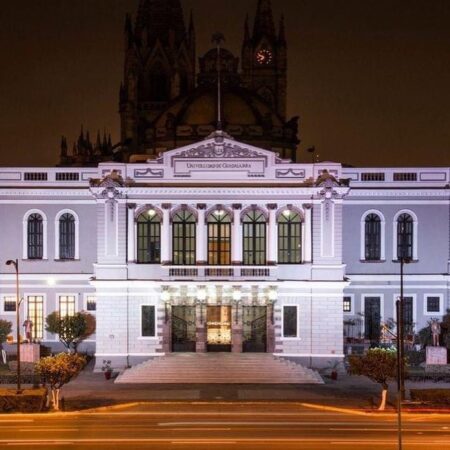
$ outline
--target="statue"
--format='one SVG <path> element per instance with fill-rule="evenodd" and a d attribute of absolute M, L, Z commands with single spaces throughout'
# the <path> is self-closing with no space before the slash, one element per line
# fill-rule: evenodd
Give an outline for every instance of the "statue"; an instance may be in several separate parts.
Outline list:
<path fill-rule="evenodd" d="M 430 322 L 431 331 L 432 335 L 433 346 L 439 346 L 439 336 L 441 332 L 441 327 L 438 319 L 432 319 Z"/>
<path fill-rule="evenodd" d="M 32 339 L 32 335 L 33 323 L 30 319 L 26 319 L 23 324 L 26 340 L 27 339 L 30 343 Z"/>

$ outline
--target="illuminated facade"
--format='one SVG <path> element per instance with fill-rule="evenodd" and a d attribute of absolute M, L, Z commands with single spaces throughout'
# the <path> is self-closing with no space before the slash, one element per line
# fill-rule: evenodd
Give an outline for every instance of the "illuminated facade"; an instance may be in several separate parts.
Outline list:
<path fill-rule="evenodd" d="M 199 143 L 163 153 L 160 158 L 139 164 L 104 163 L 95 168 L 5 168 L 0 170 L 1 247 L 4 260 L 19 256 L 21 291 L 24 301 L 21 314 L 34 322 L 34 339 L 56 348 L 59 340 L 44 330 L 45 315 L 58 309 L 63 315 L 86 309 L 97 316 L 97 333 L 86 346 L 96 353 L 98 363 L 110 358 L 118 368 L 170 352 L 197 351 L 268 352 L 297 359 L 306 365 L 321 366 L 344 356 L 344 342 L 380 343 L 379 325 L 394 317 L 394 303 L 399 293 L 398 251 L 406 251 L 413 261 L 405 270 L 406 321 L 417 330 L 426 325 L 428 318 L 442 316 L 449 303 L 449 168 L 379 169 L 343 168 L 339 163 L 297 164 L 278 158 L 275 153 L 237 142 L 219 131 Z M 13 319 L 14 277 L 7 266 L 2 267 L 1 317 Z"/>

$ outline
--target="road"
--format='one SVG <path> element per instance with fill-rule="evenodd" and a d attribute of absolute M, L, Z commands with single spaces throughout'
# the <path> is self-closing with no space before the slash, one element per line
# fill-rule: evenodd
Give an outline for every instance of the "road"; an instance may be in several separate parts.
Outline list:
<path fill-rule="evenodd" d="M 358 413 L 352 414 L 331 410 L 320 410 L 296 403 L 214 403 L 202 404 L 185 402 L 181 403 L 155 403 L 145 407 L 137 407 L 122 411 L 118 410 L 101 412 L 28 415 L 0 415 L 0 448 L 35 449 L 39 448 L 62 449 L 125 449 L 129 450 L 149 448 L 154 449 L 237 449 L 241 450 L 262 449 L 280 450 L 303 449 L 379 449 L 387 450 L 397 448 L 396 416 L 392 414 L 385 415 Z M 404 449 L 439 449 L 450 448 L 450 415 L 436 414 L 410 414 L 404 416 Z"/>

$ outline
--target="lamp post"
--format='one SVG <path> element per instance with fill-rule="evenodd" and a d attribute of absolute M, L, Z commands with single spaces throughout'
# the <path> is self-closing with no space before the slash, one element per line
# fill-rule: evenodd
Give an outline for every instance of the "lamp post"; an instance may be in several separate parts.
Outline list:
<path fill-rule="evenodd" d="M 400 295 L 396 302 L 397 330 L 397 408 L 398 430 L 398 449 L 402 450 L 402 401 L 405 397 L 404 374 L 404 325 L 403 321 L 404 303 L 404 264 L 410 263 L 410 258 L 402 256 L 399 257 L 400 263 Z"/>
<path fill-rule="evenodd" d="M 16 329 L 17 351 L 17 393 L 21 393 L 21 368 L 20 345 L 20 306 L 21 302 L 19 298 L 19 270 L 18 259 L 10 260 L 6 261 L 6 265 L 10 265 L 14 266 L 16 274 Z"/>

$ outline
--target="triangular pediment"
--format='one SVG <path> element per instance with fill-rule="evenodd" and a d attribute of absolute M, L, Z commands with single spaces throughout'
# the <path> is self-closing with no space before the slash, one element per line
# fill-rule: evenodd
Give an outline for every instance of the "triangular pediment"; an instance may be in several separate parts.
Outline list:
<path fill-rule="evenodd" d="M 230 136 L 223 132 L 216 131 L 206 139 L 197 143 L 187 146 L 165 152 L 159 160 L 164 163 L 178 159 L 259 159 L 263 158 L 267 163 L 271 162 L 273 163 L 281 161 L 277 154 L 271 151 L 252 146 L 235 140 Z"/>

